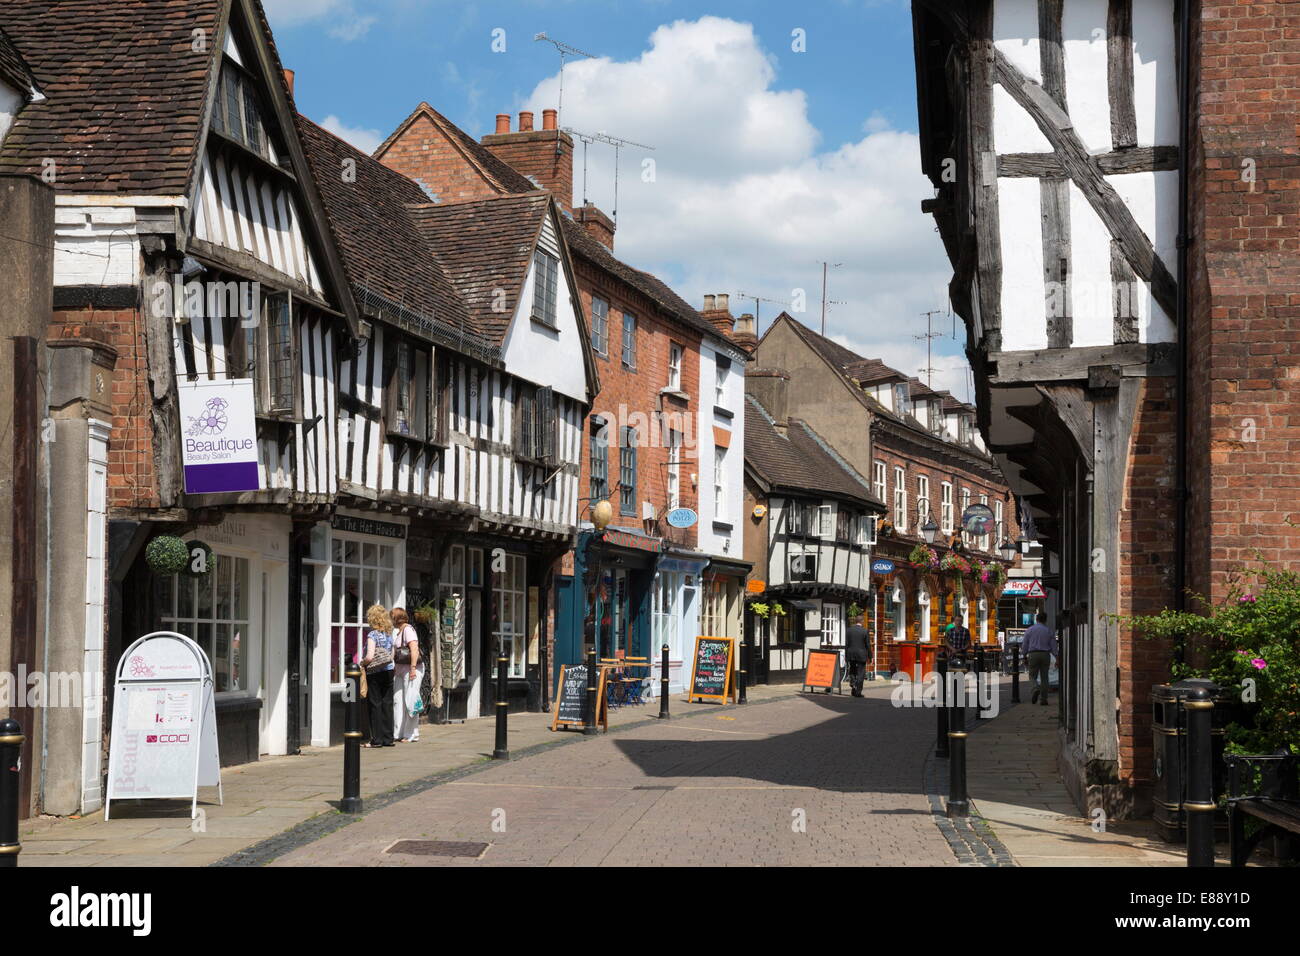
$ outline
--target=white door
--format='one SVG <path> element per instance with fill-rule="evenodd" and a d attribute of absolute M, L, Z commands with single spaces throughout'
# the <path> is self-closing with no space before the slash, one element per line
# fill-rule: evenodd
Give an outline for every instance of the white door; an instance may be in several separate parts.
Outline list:
<path fill-rule="evenodd" d="M 477 591 L 469 591 L 466 601 L 466 611 L 465 632 L 466 640 L 465 659 L 466 677 L 469 684 L 467 703 L 467 718 L 480 717 L 484 679 L 482 670 L 481 619 L 481 594 Z"/>

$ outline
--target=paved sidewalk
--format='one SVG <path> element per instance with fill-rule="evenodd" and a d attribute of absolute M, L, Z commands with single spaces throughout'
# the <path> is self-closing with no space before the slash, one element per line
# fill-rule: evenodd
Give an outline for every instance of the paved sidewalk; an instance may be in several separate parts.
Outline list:
<path fill-rule="evenodd" d="M 1022 680 L 1022 704 L 1010 705 L 1010 679 L 1003 679 L 1002 711 L 995 720 L 983 721 L 968 739 L 968 789 L 974 808 L 1020 866 L 1186 866 L 1185 847 L 1160 840 L 1151 821 L 1106 821 L 1104 833 L 1093 829 L 1093 821 L 1081 815 L 1057 773 L 1057 702 L 1054 694 L 1049 707 L 1029 704 L 1030 684 Z"/>
<path fill-rule="evenodd" d="M 299 756 L 263 757 L 259 762 L 222 769 L 224 805 L 217 805 L 215 788 L 202 788 L 198 804 L 204 819 L 191 824 L 188 800 L 114 801 L 111 820 L 106 822 L 101 811 L 83 818 L 40 818 L 21 822 L 19 866 L 201 866 L 216 862 L 321 814 L 334 814 L 342 791 L 342 746 L 329 748 L 305 748 Z M 421 726 L 421 741 L 378 750 L 362 749 L 362 793 L 363 801 L 425 777 L 491 761 L 495 738 L 495 721 L 489 717 L 457 724 Z M 509 721 L 509 746 L 513 757 L 533 748 L 555 746 L 582 738 L 579 731 L 550 731 L 551 714 L 511 714 Z M 658 717 L 658 699 L 644 705 L 617 709 L 610 713 L 610 729 Z M 688 715 L 722 711 L 718 704 L 686 704 L 678 693 L 669 702 L 674 720 Z M 797 685 L 752 688 L 748 696 L 754 703 L 798 693 Z"/>

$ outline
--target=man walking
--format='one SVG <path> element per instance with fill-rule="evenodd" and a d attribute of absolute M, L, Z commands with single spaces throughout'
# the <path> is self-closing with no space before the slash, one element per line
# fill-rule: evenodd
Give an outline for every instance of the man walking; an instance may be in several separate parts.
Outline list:
<path fill-rule="evenodd" d="M 947 648 L 950 662 L 959 659 L 964 661 L 968 653 L 971 642 L 971 634 L 959 619 L 946 626 L 944 642 Z"/>
<path fill-rule="evenodd" d="M 1048 704 L 1049 676 L 1051 656 L 1055 648 L 1055 636 L 1052 630 L 1047 627 L 1047 615 L 1043 612 L 1039 612 L 1036 617 L 1036 623 L 1026 630 L 1023 636 L 1022 649 L 1026 654 L 1029 672 L 1033 683 L 1031 703 Z"/>
<path fill-rule="evenodd" d="M 863 615 L 859 614 L 853 619 L 853 623 L 846 629 L 845 650 L 852 696 L 861 698 L 865 672 L 868 664 L 873 659 L 868 630 L 862 625 Z"/>

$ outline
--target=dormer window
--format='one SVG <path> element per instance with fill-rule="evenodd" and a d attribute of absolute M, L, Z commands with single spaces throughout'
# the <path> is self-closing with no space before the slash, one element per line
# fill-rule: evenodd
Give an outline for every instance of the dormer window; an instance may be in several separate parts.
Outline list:
<path fill-rule="evenodd" d="M 222 67 L 219 94 L 213 104 L 211 124 L 213 129 L 231 139 L 262 158 L 274 161 L 257 94 L 250 78 L 228 60 Z"/>
<path fill-rule="evenodd" d="M 900 415 L 907 413 L 908 388 L 906 383 L 895 383 L 893 387 L 893 410 Z"/>
<path fill-rule="evenodd" d="M 928 423 L 930 428 L 933 433 L 938 434 L 942 432 L 943 428 L 943 417 L 941 411 L 940 401 L 935 400 L 929 401 L 928 418 Z"/>
<path fill-rule="evenodd" d="M 969 416 L 965 415 L 961 415 L 958 419 L 959 431 L 959 441 L 963 444 L 970 444 L 972 440 L 971 433 L 971 421 Z"/>

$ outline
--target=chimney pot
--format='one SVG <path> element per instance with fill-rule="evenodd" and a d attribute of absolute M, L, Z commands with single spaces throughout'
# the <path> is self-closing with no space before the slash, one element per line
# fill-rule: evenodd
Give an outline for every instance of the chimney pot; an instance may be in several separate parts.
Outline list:
<path fill-rule="evenodd" d="M 506 134 L 510 132 L 510 114 L 500 113 L 496 115 L 496 123 L 495 134 Z"/>
<path fill-rule="evenodd" d="M 543 112 L 543 130 L 557 130 L 557 111 L 554 109 L 545 109 Z"/>
<path fill-rule="evenodd" d="M 292 97 L 294 93 L 294 84 L 295 74 L 293 70 L 288 69 L 284 69 L 283 73 L 290 97 Z"/>
<path fill-rule="evenodd" d="M 705 295 L 704 300 L 704 311 L 714 311 L 715 296 L 710 294 L 711 295 Z"/>
<path fill-rule="evenodd" d="M 729 311 L 729 294 L 718 294 L 716 297 L 716 308 L 721 311 Z"/>
<path fill-rule="evenodd" d="M 521 111 L 519 114 L 519 132 L 533 131 L 533 120 L 534 114 L 530 111 Z"/>

